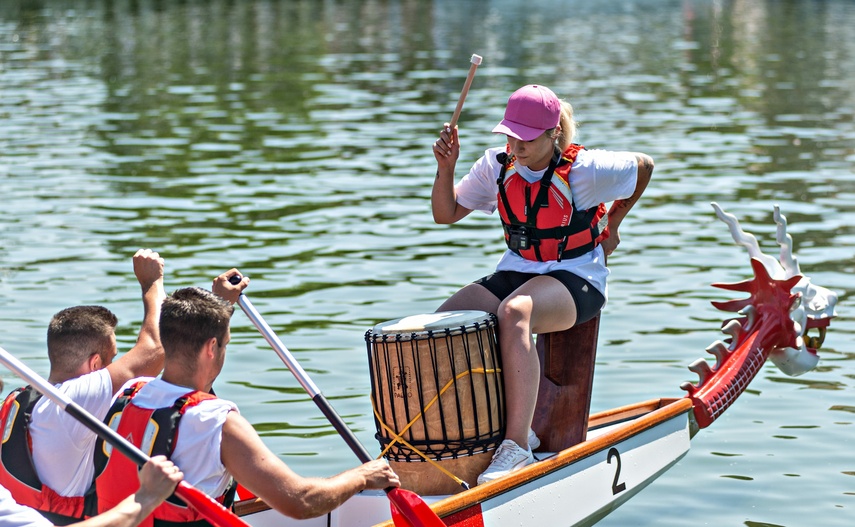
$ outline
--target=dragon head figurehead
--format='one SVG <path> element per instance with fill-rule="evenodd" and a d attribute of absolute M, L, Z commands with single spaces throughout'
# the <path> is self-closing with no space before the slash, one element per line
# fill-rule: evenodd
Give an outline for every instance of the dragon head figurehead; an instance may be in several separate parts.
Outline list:
<path fill-rule="evenodd" d="M 742 393 L 768 357 L 787 375 L 796 376 L 814 368 L 818 362 L 817 350 L 824 341 L 826 329 L 835 315 L 837 296 L 834 292 L 811 283 L 809 278 L 801 274 L 797 260 L 792 252 L 792 238 L 787 232 L 787 221 L 776 205 L 774 211 L 774 218 L 777 225 L 776 239 L 781 248 L 778 259 L 765 254 L 760 249 L 756 237 L 742 230 L 736 217 L 726 212 L 716 203 L 711 203 L 718 218 L 727 223 L 734 241 L 747 249 L 755 276 L 752 280 L 731 284 L 715 283 L 714 287 L 748 293 L 749 298 L 713 303 L 718 309 L 739 313 L 742 317 L 725 321 L 721 330 L 729 337 L 726 342 L 718 340 L 706 349 L 717 359 L 713 367 L 701 357 L 688 368 L 699 375 L 698 385 L 687 382 L 681 386 L 693 401 L 696 420 L 700 428 L 708 426 Z M 808 332 L 813 329 L 818 330 L 818 336 L 809 336 Z"/>

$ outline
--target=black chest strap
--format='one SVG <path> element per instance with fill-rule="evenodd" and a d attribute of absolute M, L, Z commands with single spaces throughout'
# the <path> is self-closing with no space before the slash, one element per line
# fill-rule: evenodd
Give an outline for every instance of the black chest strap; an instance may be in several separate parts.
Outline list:
<path fill-rule="evenodd" d="M 511 158 L 507 153 L 501 153 L 497 155 L 497 159 L 502 165 L 497 181 L 499 194 L 508 216 L 509 224 L 514 225 L 523 225 L 535 228 L 538 210 L 548 204 L 548 195 L 552 182 L 553 174 L 561 159 L 561 151 L 555 146 L 554 152 L 546 171 L 540 180 L 540 189 L 532 204 L 530 193 L 531 185 L 526 187 L 525 203 L 524 207 L 525 221 L 521 222 L 514 213 L 507 196 L 504 185 L 504 181 Z"/>

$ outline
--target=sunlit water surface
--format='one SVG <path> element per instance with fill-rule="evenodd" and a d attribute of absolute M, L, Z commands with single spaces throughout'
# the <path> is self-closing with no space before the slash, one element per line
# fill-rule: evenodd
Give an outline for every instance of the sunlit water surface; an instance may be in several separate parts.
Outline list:
<path fill-rule="evenodd" d="M 502 144 L 489 130 L 501 117 L 508 94 L 524 83 L 543 83 L 573 102 L 581 125 L 579 142 L 591 147 L 645 151 L 657 161 L 653 182 L 623 226 L 621 248 L 608 260 L 613 274 L 601 330 L 592 410 L 598 411 L 651 398 L 681 396 L 680 383 L 697 378 L 686 369 L 717 338 L 723 317 L 709 302 L 730 296 L 708 284 L 750 278 L 748 258 L 713 214 L 711 200 L 737 215 L 770 254 L 777 254 L 771 210 L 778 203 L 788 219 L 803 273 L 840 294 L 839 318 L 834 321 L 816 371 L 791 379 L 767 364 L 734 408 L 692 440 L 692 450 L 679 464 L 608 518 L 601 525 L 850 526 L 855 520 L 854 402 L 855 326 L 849 308 L 855 245 L 855 3 L 844 1 L 442 1 L 51 1 L 4 0 L 0 5 L 0 300 L 1 344 L 45 375 L 44 329 L 52 313 L 77 303 L 106 304 L 120 316 L 120 348 L 132 346 L 142 315 L 130 258 L 139 247 L 156 248 L 167 260 L 167 288 L 209 285 L 212 277 L 233 265 L 253 277 L 249 297 L 364 443 L 376 452 L 363 333 L 377 322 L 432 311 L 458 287 L 491 271 L 502 251 L 497 218 L 476 214 L 452 227 L 434 225 L 428 203 L 435 165 L 430 147 L 442 123 L 450 118 L 474 52 L 484 56 L 460 119 L 462 150 L 458 178 L 486 147 Z M 303 475 L 330 475 L 357 461 L 242 313 L 237 313 L 225 368 L 215 387 L 220 395 L 235 400 L 272 449 Z M 7 388 L 18 381 L 4 370 Z"/>

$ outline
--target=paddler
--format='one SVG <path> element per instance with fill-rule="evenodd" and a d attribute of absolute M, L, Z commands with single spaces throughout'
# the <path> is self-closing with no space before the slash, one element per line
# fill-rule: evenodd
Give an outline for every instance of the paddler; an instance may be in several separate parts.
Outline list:
<path fill-rule="evenodd" d="M 235 480 L 280 513 L 298 519 L 310 518 L 328 513 L 362 490 L 400 486 L 399 479 L 384 460 L 374 460 L 329 478 L 308 478 L 296 473 L 267 448 L 249 422 L 241 416 L 235 403 L 211 395 L 212 386 L 223 367 L 230 338 L 230 320 L 240 294 L 250 283 L 246 276 L 237 285 L 229 283 L 229 278 L 241 273 L 233 269 L 215 278 L 212 291 L 192 287 L 176 290 L 164 301 L 161 312 L 160 333 L 165 352 L 164 372 L 160 378 L 139 378 L 128 382 L 108 414 L 107 421 L 117 425 L 118 434 L 129 437 L 144 451 L 151 447 L 154 454 L 171 447 L 171 459 L 184 471 L 187 482 L 227 505 Z M 131 474 L 136 468 L 123 456 L 113 455 L 108 458 L 100 455 L 95 462 L 105 467 L 96 480 L 99 511 L 111 507 L 134 491 Z M 202 520 L 193 511 L 167 502 L 154 511 L 155 525 L 195 522 Z M 150 420 L 157 421 L 156 434 L 145 433 Z"/>
<path fill-rule="evenodd" d="M 49 380 L 83 409 L 100 418 L 105 416 L 114 396 L 129 379 L 145 375 L 157 375 L 162 369 L 163 353 L 158 330 L 161 303 L 166 296 L 163 283 L 164 261 L 156 251 L 140 248 L 133 257 L 133 270 L 142 290 L 144 317 L 135 346 L 118 359 L 115 331 L 118 317 L 105 307 L 90 305 L 70 307 L 55 314 L 50 321 L 47 333 L 47 344 L 50 367 Z M 89 492 L 94 476 L 93 454 L 96 435 L 31 387 L 16 390 L 5 399 L 3 415 L 8 416 L 0 425 L 7 432 L 0 450 L 0 484 L 8 489 L 17 503 L 33 507 L 54 523 L 63 524 L 82 520 L 94 507 L 93 494 Z"/>
<path fill-rule="evenodd" d="M 618 227 L 649 185 L 654 161 L 644 153 L 589 150 L 573 142 L 576 129 L 572 106 L 543 85 L 527 85 L 514 92 L 509 98 L 503 119 L 492 131 L 507 136 L 507 145 L 488 149 L 456 186 L 454 172 L 460 151 L 458 130 L 446 123 L 432 149 L 438 165 L 431 198 L 434 220 L 441 224 L 456 223 L 477 209 L 490 214 L 498 209 L 507 246 L 495 272 L 462 288 L 439 307 L 438 311 L 479 310 L 497 314 L 507 413 L 505 439 L 495 452 L 490 466 L 477 479 L 481 484 L 533 463 L 532 446 L 540 443 L 530 428 L 536 407 L 540 370 L 533 335 L 561 331 L 592 319 L 605 305 L 607 270 L 605 256 L 612 253 L 620 241 Z"/>

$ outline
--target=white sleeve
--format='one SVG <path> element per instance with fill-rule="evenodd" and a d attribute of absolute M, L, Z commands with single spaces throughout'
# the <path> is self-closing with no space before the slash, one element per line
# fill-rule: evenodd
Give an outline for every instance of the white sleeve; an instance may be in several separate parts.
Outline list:
<path fill-rule="evenodd" d="M 182 468 L 186 480 L 210 496 L 218 496 L 223 493 L 232 478 L 221 462 L 222 429 L 228 415 L 232 411 L 238 412 L 237 406 L 232 402 L 220 399 L 203 401 L 186 412 L 180 424 L 180 435 L 173 453 L 173 461 Z"/>
<path fill-rule="evenodd" d="M 89 429 L 45 396 L 34 407 L 30 429 L 33 447 L 33 462 L 42 482 L 64 496 L 78 496 L 83 494 L 91 483 L 93 473 L 92 454 L 96 437 Z M 67 381 L 61 384 L 58 389 L 74 402 L 98 419 L 103 419 L 111 404 L 112 384 L 109 372 L 105 368 Z"/>
<path fill-rule="evenodd" d="M 52 523 L 46 519 L 39 513 L 33 509 L 17 504 L 11 496 L 8 490 L 0 486 L 0 527 L 52 527 Z"/>
<path fill-rule="evenodd" d="M 501 148 L 493 148 L 487 150 L 484 155 L 475 162 L 467 175 L 455 186 L 457 197 L 457 202 L 462 206 L 472 210 L 479 210 L 489 214 L 493 213 L 497 207 L 497 194 L 498 190 L 496 180 L 500 166 L 496 158 L 496 154 L 505 151 Z"/>
<path fill-rule="evenodd" d="M 637 160 L 634 154 L 630 152 L 618 152 L 602 150 L 583 150 L 579 152 L 570 174 L 570 183 L 575 205 L 581 209 L 587 209 L 596 205 L 630 197 L 635 190 L 637 182 Z"/>
<path fill-rule="evenodd" d="M 109 373 L 105 367 L 90 373 L 63 383 L 59 389 L 73 401 L 98 419 L 103 419 L 111 406 L 112 392 L 112 381 Z M 92 434 L 90 430 L 74 418 L 67 416 L 66 425 L 75 429 L 70 436 L 77 437 Z"/>

